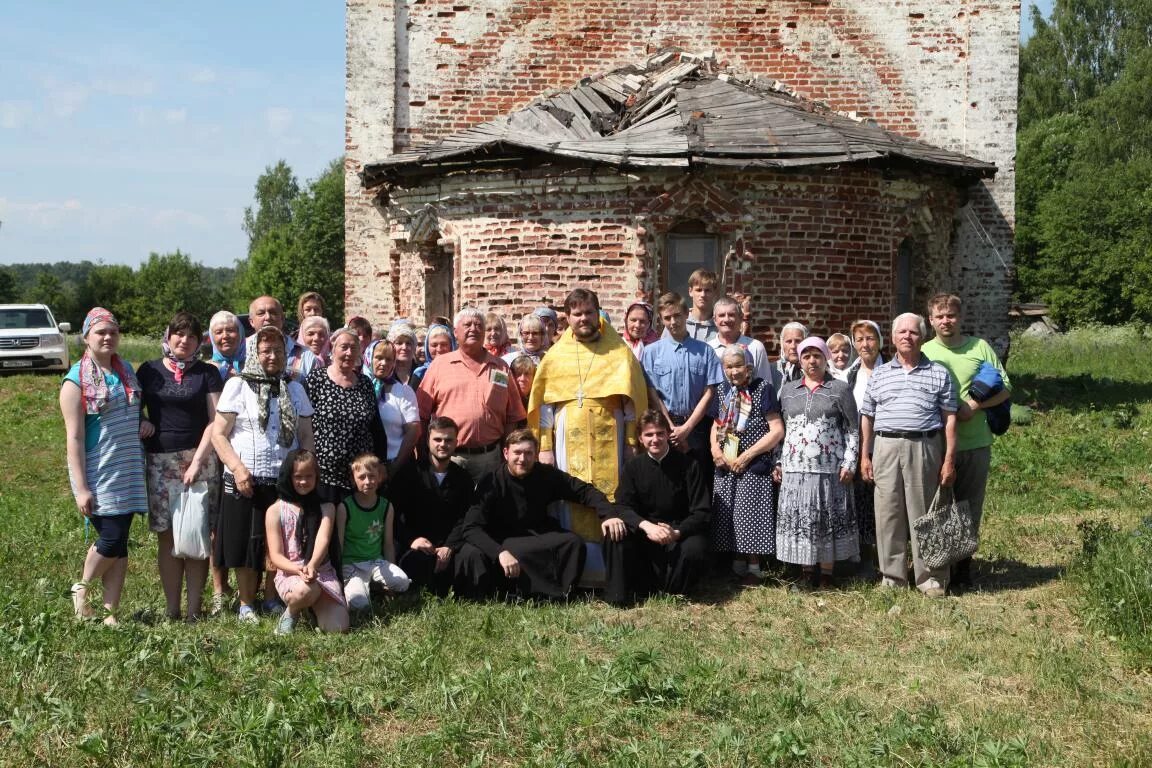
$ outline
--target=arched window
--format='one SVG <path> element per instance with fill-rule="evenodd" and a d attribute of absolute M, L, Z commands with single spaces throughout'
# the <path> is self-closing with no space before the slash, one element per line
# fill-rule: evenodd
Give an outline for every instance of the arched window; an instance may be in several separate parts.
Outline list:
<path fill-rule="evenodd" d="M 720 274 L 720 244 L 717 236 L 708 232 L 703 222 L 696 220 L 681 223 L 670 229 L 666 236 L 663 278 L 663 291 L 675 291 L 686 298 L 688 294 L 688 278 L 696 269 L 704 269 Z"/>

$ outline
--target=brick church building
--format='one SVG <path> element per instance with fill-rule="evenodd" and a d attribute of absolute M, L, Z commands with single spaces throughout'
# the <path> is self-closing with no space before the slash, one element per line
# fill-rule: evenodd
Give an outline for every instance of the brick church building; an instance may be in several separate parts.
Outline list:
<path fill-rule="evenodd" d="M 800 319 L 822 335 L 844 329 L 859 316 L 887 323 L 900 310 L 923 311 L 924 300 L 939 289 L 957 292 L 967 300 L 968 331 L 1006 343 L 1012 253 L 1018 8 L 1010 2 L 862 0 L 704 1 L 675 7 L 641 0 L 541 0 L 534 3 L 348 0 L 347 13 L 346 301 L 350 310 L 378 322 L 401 316 L 420 321 L 470 305 L 495 309 L 511 320 L 541 304 L 558 304 L 575 284 L 594 286 L 615 321 L 628 303 L 686 287 L 687 274 L 701 265 L 720 274 L 723 292 L 745 295 L 754 334 L 771 343 L 783 322 Z"/>

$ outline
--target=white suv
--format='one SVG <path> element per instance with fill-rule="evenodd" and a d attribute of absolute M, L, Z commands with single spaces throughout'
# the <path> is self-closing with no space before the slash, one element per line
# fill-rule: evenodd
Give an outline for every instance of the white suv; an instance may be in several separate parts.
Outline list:
<path fill-rule="evenodd" d="M 67 372 L 70 366 L 70 358 L 66 334 L 72 330 L 69 323 L 57 324 L 49 308 L 43 304 L 0 304 L 0 372 L 41 370 Z"/>

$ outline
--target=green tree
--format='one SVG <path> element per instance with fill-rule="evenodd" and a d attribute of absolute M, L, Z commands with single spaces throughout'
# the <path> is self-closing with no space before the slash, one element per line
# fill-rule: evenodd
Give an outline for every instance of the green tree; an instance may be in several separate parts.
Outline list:
<path fill-rule="evenodd" d="M 16 279 L 13 273 L 7 269 L 0 269 L 0 302 L 7 303 L 11 303 L 16 302 L 19 295 L 17 288 Z"/>
<path fill-rule="evenodd" d="M 1026 128 L 1036 121 L 1067 111 L 1091 99 L 1120 77 L 1131 56 L 1152 45 L 1152 0 L 1055 0 L 1050 20 L 1045 19 L 1034 4 L 1030 9 L 1034 34 L 1021 50 L 1019 92 L 1019 127 Z"/>
<path fill-rule="evenodd" d="M 127 303 L 125 317 L 121 319 L 122 326 L 129 332 L 156 336 L 162 334 L 172 316 L 180 310 L 192 312 L 205 323 L 222 304 L 222 296 L 210 286 L 203 266 L 192 261 L 188 255 L 178 251 L 168 254 L 152 253 L 135 275 L 135 293 Z"/>
<path fill-rule="evenodd" d="M 89 271 L 85 283 L 77 289 L 77 303 L 83 313 L 94 306 L 102 306 L 110 310 L 119 318 L 127 318 L 138 292 L 137 279 L 133 269 L 125 265 L 96 265 Z"/>
<path fill-rule="evenodd" d="M 255 191 L 256 206 L 245 208 L 243 227 L 249 238 L 249 256 L 253 252 L 260 242 L 268 233 L 289 225 L 292 221 L 293 203 L 301 192 L 295 176 L 285 160 L 280 160 L 273 166 L 267 166 L 263 174 L 257 179 Z"/>
<path fill-rule="evenodd" d="M 255 296 L 265 294 L 279 297 L 290 313 L 297 297 L 307 291 L 317 291 L 324 296 L 330 321 L 337 324 L 343 320 L 344 274 L 344 219 L 343 160 L 337 158 L 293 200 L 288 223 L 265 232 L 251 250 L 247 262 L 238 270 L 234 293 L 234 303 L 242 306 Z"/>
<path fill-rule="evenodd" d="M 1019 296 L 1047 300 L 1057 318 L 1069 323 L 1152 321 L 1152 206 L 1149 198 L 1152 187 L 1152 128 L 1147 117 L 1152 113 L 1152 47 L 1131 54 L 1121 77 L 1072 110 L 1039 120 L 1020 132 L 1018 139 L 1018 161 L 1016 259 Z"/>
<path fill-rule="evenodd" d="M 72 321 L 74 313 L 72 298 L 58 276 L 52 272 L 43 271 L 38 274 L 35 282 L 25 296 L 25 301 L 29 303 L 42 303 L 47 305 L 58 318 L 64 317 Z"/>

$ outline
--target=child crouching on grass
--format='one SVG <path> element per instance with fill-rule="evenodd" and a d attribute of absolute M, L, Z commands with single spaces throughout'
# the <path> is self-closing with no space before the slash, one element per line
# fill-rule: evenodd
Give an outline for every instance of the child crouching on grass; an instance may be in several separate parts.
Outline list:
<path fill-rule="evenodd" d="M 378 457 L 369 452 L 355 457 L 351 463 L 351 475 L 356 491 L 337 506 L 336 518 L 343 563 L 342 571 L 345 598 L 352 610 L 363 610 L 370 607 L 370 586 L 373 581 L 380 584 L 390 593 L 406 592 L 411 582 L 405 572 L 391 562 L 394 558 L 393 513 L 388 500 L 378 495 L 382 466 Z"/>
<path fill-rule="evenodd" d="M 324 632 L 346 632 L 349 627 L 349 618 L 341 585 L 329 556 L 329 548 L 333 534 L 335 511 L 331 503 L 322 503 L 316 491 L 320 471 L 315 456 L 308 450 L 294 450 L 287 455 L 281 467 L 277 484 L 278 501 L 268 508 L 265 518 L 267 548 L 270 562 L 275 569 L 275 588 L 287 607 L 274 630 L 279 635 L 291 633 L 300 614 L 311 607 L 318 626 Z"/>

